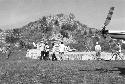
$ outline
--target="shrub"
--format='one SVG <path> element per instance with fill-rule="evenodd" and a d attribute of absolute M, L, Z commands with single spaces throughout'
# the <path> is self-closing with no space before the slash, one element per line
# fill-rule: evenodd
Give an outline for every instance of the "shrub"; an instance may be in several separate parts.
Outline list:
<path fill-rule="evenodd" d="M 62 25 L 61 29 L 65 30 L 74 31 L 76 28 L 77 30 L 77 25 L 73 24 L 75 25 L 68 24 L 64 24 L 66 25 Z"/>
<path fill-rule="evenodd" d="M 62 36 L 63 34 L 63 39 L 64 37 L 69 38 L 68 33 L 66 31 L 62 30 L 60 32 Z"/>
<path fill-rule="evenodd" d="M 125 45 L 124 42 L 121 46 L 122 49 L 125 49 Z"/>
<path fill-rule="evenodd" d="M 5 41 L 7 43 L 15 43 L 20 40 L 18 39 L 20 38 L 17 38 L 13 36 L 6 36 Z"/>

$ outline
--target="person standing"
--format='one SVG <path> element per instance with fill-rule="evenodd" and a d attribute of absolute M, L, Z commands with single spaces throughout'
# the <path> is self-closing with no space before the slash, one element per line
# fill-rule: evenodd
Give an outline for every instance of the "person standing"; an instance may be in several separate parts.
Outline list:
<path fill-rule="evenodd" d="M 101 46 L 97 43 L 99 42 L 96 42 L 95 49 L 96 55 L 96 59 L 99 60 L 101 55 Z"/>
<path fill-rule="evenodd" d="M 45 53 L 44 60 L 48 60 L 49 58 L 49 46 L 47 42 L 45 45 Z"/>
<path fill-rule="evenodd" d="M 39 48 L 41 52 L 41 55 L 40 60 L 44 59 L 44 56 L 45 52 L 44 51 L 45 45 L 43 41 L 42 40 L 39 46 L 41 46 Z"/>
<path fill-rule="evenodd" d="M 63 60 L 63 55 L 65 50 L 65 46 L 62 41 L 61 44 L 59 46 L 59 53 L 61 56 L 60 55 L 60 60 Z"/>
<path fill-rule="evenodd" d="M 54 43 L 52 43 L 52 61 L 56 61 L 57 59 L 56 54 L 55 56 L 56 48 Z"/>

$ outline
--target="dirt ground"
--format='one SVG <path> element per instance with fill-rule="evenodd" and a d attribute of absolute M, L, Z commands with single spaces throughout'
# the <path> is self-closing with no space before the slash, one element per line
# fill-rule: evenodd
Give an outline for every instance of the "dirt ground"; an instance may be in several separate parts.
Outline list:
<path fill-rule="evenodd" d="M 56 61 L 46 60 L 48 61 L 40 60 L 36 60 L 27 58 L 24 56 L 26 52 L 22 52 L 20 51 L 16 53 L 13 53 L 10 59 L 2 59 L 0 61 L 0 84 L 125 84 L 125 77 L 123 73 L 121 75 L 117 68 L 114 67 L 120 67 L 125 68 L 125 61 L 99 61 L 91 60 L 87 61 L 78 60 Z M 4 58 L 4 54 L 3 57 Z"/>

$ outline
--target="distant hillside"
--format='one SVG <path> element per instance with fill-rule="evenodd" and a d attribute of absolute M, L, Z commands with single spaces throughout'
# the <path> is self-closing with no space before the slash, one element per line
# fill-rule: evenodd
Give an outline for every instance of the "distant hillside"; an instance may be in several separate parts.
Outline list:
<path fill-rule="evenodd" d="M 102 46 L 103 50 L 109 50 L 109 45 L 100 34 L 97 29 L 88 27 L 88 26 L 79 22 L 71 12 L 69 15 L 60 14 L 47 16 L 44 16 L 38 20 L 30 23 L 20 28 L 9 30 L 5 32 L 7 32 L 7 36 L 10 37 L 10 36 L 14 38 L 14 40 L 13 42 L 20 40 L 26 43 L 33 42 L 37 42 L 42 40 L 49 41 L 56 40 L 60 40 L 64 42 L 64 43 L 72 48 L 74 48 L 78 50 L 79 51 L 90 50 L 94 50 L 94 48 L 95 42 L 99 41 L 99 42 Z"/>

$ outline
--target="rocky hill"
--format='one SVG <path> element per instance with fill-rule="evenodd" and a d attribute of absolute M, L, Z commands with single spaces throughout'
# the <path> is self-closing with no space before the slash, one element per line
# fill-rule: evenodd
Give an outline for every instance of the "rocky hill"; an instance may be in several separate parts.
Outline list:
<path fill-rule="evenodd" d="M 81 23 L 75 18 L 74 14 L 70 13 L 69 15 L 61 14 L 54 15 L 44 16 L 38 20 L 30 23 L 20 28 L 17 28 L 9 30 L 6 31 L 7 35 L 6 38 L 7 38 L 6 42 L 16 43 L 16 42 L 20 40 L 21 41 L 25 43 L 36 42 L 40 41 L 42 40 L 51 42 L 55 40 L 62 41 L 64 42 L 64 44 L 76 49 L 79 51 L 91 50 L 95 50 L 94 49 L 95 42 L 100 41 L 98 42 L 102 45 L 102 49 L 105 50 L 109 50 L 109 45 L 107 40 L 106 40 L 101 36 L 99 31 L 95 28 L 91 28 L 86 25 Z"/>

